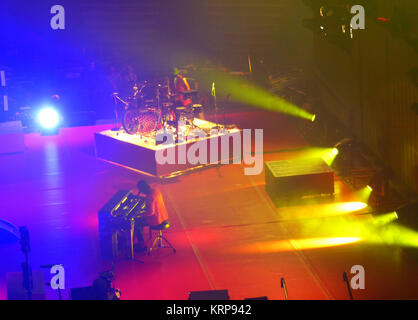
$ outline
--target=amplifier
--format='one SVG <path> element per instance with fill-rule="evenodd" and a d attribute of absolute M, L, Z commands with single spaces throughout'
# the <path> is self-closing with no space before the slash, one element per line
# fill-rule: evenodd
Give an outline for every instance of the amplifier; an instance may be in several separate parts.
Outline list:
<path fill-rule="evenodd" d="M 330 195 L 334 194 L 334 174 L 329 168 L 325 162 L 321 159 L 313 158 L 315 159 L 299 159 L 265 162 L 265 173 L 266 191 L 275 203 L 282 200 L 289 200 L 306 196 L 320 195 L 325 194 Z"/>
<path fill-rule="evenodd" d="M 189 300 L 230 300 L 229 293 L 228 295 L 228 290 L 209 290 L 207 291 L 193 291 L 189 293 L 188 301 Z"/>

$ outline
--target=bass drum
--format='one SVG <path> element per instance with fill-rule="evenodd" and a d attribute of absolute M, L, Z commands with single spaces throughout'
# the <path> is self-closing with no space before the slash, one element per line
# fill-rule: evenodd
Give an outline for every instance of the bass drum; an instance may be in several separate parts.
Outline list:
<path fill-rule="evenodd" d="M 123 116 L 122 124 L 124 129 L 127 133 L 132 135 L 138 133 L 139 127 L 139 120 L 138 113 L 137 111 L 128 109 L 129 110 L 126 110 Z"/>
<path fill-rule="evenodd" d="M 153 108 L 139 111 L 137 110 L 127 110 L 124 115 L 123 120 L 123 127 L 127 133 L 131 134 L 131 135 L 139 133 L 140 134 L 149 134 L 156 130 L 160 128 L 159 121 L 160 117 L 159 113 Z"/>

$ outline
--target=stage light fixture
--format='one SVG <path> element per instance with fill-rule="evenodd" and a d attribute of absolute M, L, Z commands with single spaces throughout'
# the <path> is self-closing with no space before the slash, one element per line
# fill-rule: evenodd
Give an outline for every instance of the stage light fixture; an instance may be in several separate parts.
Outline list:
<path fill-rule="evenodd" d="M 39 112 L 37 116 L 37 118 L 41 131 L 43 134 L 54 133 L 58 132 L 59 126 L 61 122 L 61 117 L 59 113 L 55 108 L 48 106 L 42 108 Z"/>
<path fill-rule="evenodd" d="M 355 151 L 359 150 L 361 144 L 351 138 L 344 138 L 332 146 L 338 150 L 338 154 L 335 156 L 335 160 L 333 164 L 335 168 L 337 168 L 342 171 L 346 172 L 346 174 L 352 170 L 354 158 L 356 153 Z"/>
<path fill-rule="evenodd" d="M 396 212 L 389 212 L 391 213 L 380 214 L 373 217 L 373 224 L 376 225 L 386 225 L 396 220 L 398 220 L 398 216 Z"/>
<path fill-rule="evenodd" d="M 315 122 L 316 119 L 316 115 L 313 115 L 311 121 L 314 122 Z"/>
<path fill-rule="evenodd" d="M 367 186 L 355 191 L 355 195 L 362 201 L 365 203 L 368 203 L 372 193 L 372 190 L 370 186 Z"/>
<path fill-rule="evenodd" d="M 351 148 L 354 144 L 354 140 L 351 138 L 345 138 L 337 142 L 334 146 L 334 148 L 340 149 L 345 148 Z"/>
<path fill-rule="evenodd" d="M 327 163 L 328 166 L 332 166 L 333 163 L 339 152 L 338 149 L 334 148 L 325 148 L 321 156 L 323 160 Z"/>
<path fill-rule="evenodd" d="M 41 110 L 38 115 L 38 120 L 41 126 L 46 129 L 50 129 L 55 128 L 58 126 L 59 122 L 59 115 L 57 111 L 51 107 L 46 107 L 42 109 Z"/>
<path fill-rule="evenodd" d="M 418 201 L 412 201 L 397 208 L 395 212 L 399 220 L 399 223 L 416 231 L 418 231 L 418 218 L 417 214 L 418 210 Z"/>

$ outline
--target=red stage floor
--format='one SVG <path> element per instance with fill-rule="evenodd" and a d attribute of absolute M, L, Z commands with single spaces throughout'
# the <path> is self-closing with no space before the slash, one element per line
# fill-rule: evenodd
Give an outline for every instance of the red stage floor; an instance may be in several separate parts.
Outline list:
<path fill-rule="evenodd" d="M 248 297 L 267 296 L 271 299 L 285 299 L 280 284 L 281 276 L 286 279 L 290 299 L 347 299 L 348 295 L 342 277 L 343 271 L 349 272 L 352 265 L 363 265 L 366 273 L 366 289 L 353 291 L 355 299 L 418 299 L 417 263 L 399 247 L 365 240 L 341 245 L 320 226 L 345 224 L 348 229 L 353 221 L 357 222 L 368 217 L 352 215 L 336 216 L 329 203 L 297 205 L 275 208 L 264 189 L 264 174 L 257 176 L 245 176 L 241 165 L 229 165 L 196 172 L 162 184 L 161 188 L 172 222 L 172 228 L 168 230 L 167 237 L 177 249 L 176 255 L 169 251 L 158 252 L 149 257 L 142 257 L 146 264 L 128 261 L 119 262 L 116 267 L 117 285 L 122 291 L 122 299 L 186 299 L 190 290 L 228 289 L 232 300 Z M 94 155 L 94 133 L 109 128 L 104 126 L 63 129 L 57 137 L 44 137 L 37 134 L 26 134 L 25 141 L 28 148 L 24 154 L 0 155 L 0 217 L 19 226 L 26 225 L 30 230 L 32 251 L 30 257 L 34 270 L 42 264 L 63 264 L 66 271 L 66 287 L 64 298 L 68 297 L 70 288 L 90 285 L 100 271 L 110 268 L 110 264 L 99 260 L 97 211 L 119 189 L 132 188 L 142 176 L 138 173 L 96 159 Z M 236 114 L 230 118 L 241 128 L 264 128 L 264 151 L 303 147 L 305 143 L 285 116 L 256 112 L 251 114 Z M 23 257 L 17 244 L 0 247 L 0 299 L 6 299 L 6 272 L 19 271 Z M 337 177 L 335 203 L 358 200 Z M 295 155 L 290 153 L 267 153 L 264 161 L 284 159 Z M 47 299 L 56 299 L 58 293 L 48 290 Z"/>

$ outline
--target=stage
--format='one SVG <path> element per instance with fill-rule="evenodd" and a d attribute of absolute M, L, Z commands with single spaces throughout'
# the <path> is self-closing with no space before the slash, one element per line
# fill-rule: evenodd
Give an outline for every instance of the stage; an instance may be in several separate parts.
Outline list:
<path fill-rule="evenodd" d="M 62 296 L 67 300 L 71 288 L 89 286 L 100 272 L 111 268 L 111 262 L 100 260 L 97 211 L 119 190 L 129 190 L 135 187 L 137 181 L 144 178 L 158 185 L 161 190 L 170 216 L 171 226 L 165 234 L 178 251 L 174 254 L 168 250 L 138 257 L 146 263 L 122 260 L 115 264 L 116 286 L 122 290 L 122 299 L 187 299 L 189 291 L 228 289 L 231 299 L 266 296 L 270 299 L 285 299 L 280 283 L 282 276 L 286 281 L 290 299 L 350 299 L 341 275 L 345 270 L 351 278 L 350 268 L 355 265 L 364 265 L 366 272 L 366 289 L 353 291 L 354 299 L 418 299 L 417 264 L 401 247 L 371 242 L 361 238 L 343 238 L 335 234 L 336 226 L 349 226 L 368 221 L 370 215 L 332 210 L 338 204 L 359 201 L 355 194 L 336 176 L 335 181 L 335 198 L 325 203 L 310 202 L 276 208 L 265 190 L 264 172 L 257 176 L 245 176 L 241 165 L 223 165 L 162 181 L 96 158 L 94 135 L 98 132 L 106 132 L 111 126 L 63 128 L 58 136 L 41 136 L 35 133 L 25 135 L 26 152 L 0 156 L 0 190 L 2 197 L 0 204 L 1 218 L 19 226 L 28 226 L 31 238 L 30 263 L 35 271 L 43 264 L 62 264 L 66 271 L 66 287 Z M 262 112 L 241 112 L 229 115 L 227 119 L 242 128 L 263 128 L 265 133 L 265 161 L 293 160 L 299 152 L 273 152 L 284 149 L 297 149 L 307 145 L 285 116 Z M 0 247 L 0 299 L 6 299 L 6 273 L 20 271 L 20 264 L 24 258 L 17 243 Z M 58 299 L 57 292 L 46 287 L 47 299 Z M 48 270 L 44 270 L 45 280 L 51 279 Z M 322 225 L 331 226 L 324 231 Z"/>
<path fill-rule="evenodd" d="M 233 145 L 231 140 L 238 139 L 241 141 L 241 132 L 237 127 L 223 129 L 221 125 L 200 119 L 194 118 L 193 123 L 195 129 L 190 130 L 190 125 L 187 126 L 183 125 L 178 129 L 187 132 L 177 143 L 174 134 L 168 132 L 168 136 L 173 140 L 168 143 L 156 143 L 156 136 L 165 132 L 162 130 L 151 135 L 143 135 L 137 134 L 131 135 L 127 133 L 121 127 L 118 131 L 111 130 L 107 130 L 95 133 L 95 148 L 97 157 L 106 161 L 132 169 L 152 176 L 161 178 L 180 175 L 201 168 L 218 164 L 222 162 L 233 158 Z M 187 159 L 191 148 L 203 143 L 206 152 L 203 163 L 192 163 L 189 161 L 179 162 L 180 152 L 184 153 L 183 158 Z M 157 160 L 158 154 L 173 154 L 175 157 L 171 163 L 160 164 Z M 227 154 L 221 153 L 221 147 L 224 140 L 228 146 Z M 211 161 L 212 157 L 215 152 L 216 161 Z M 193 138 L 194 139 L 187 139 L 187 135 Z M 215 148 L 210 147 L 215 144 Z"/>

